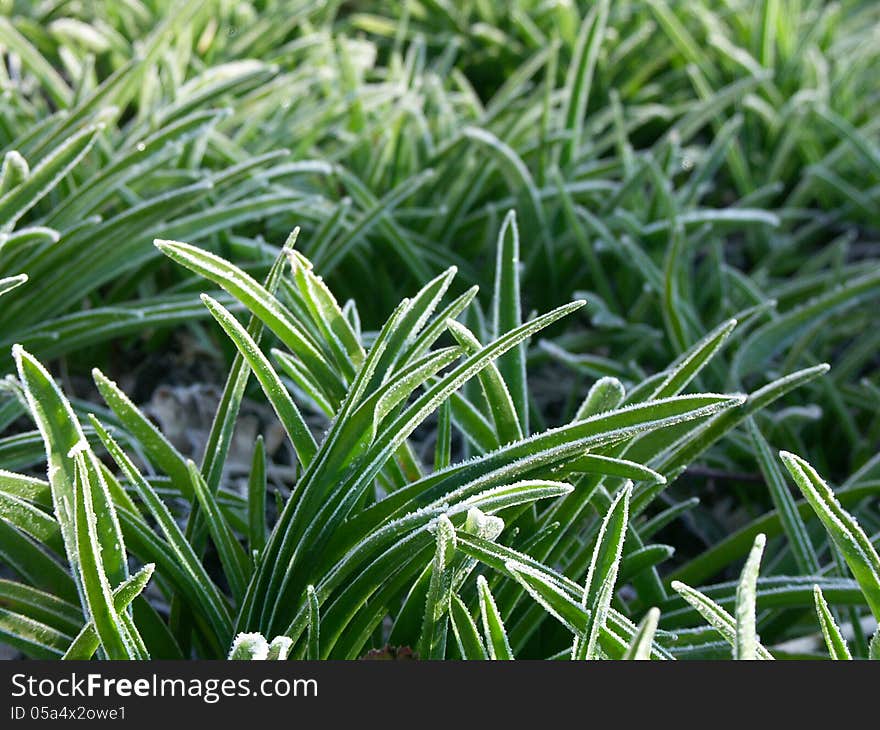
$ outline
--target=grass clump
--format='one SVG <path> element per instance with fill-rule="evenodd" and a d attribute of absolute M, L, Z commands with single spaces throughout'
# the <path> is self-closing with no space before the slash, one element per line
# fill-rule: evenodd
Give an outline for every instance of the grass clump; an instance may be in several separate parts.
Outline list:
<path fill-rule="evenodd" d="M 877 5 L 866 2 L 533 3 L 310 3 L 297 0 L 41 4 L 1 2 L 0 346 L 7 351 L 0 409 L 0 640 L 34 657 L 427 658 L 767 658 L 876 656 L 880 561 L 876 553 L 878 468 L 877 253 Z M 134 375 L 139 361 L 180 349 L 182 331 L 224 384 L 198 453 L 188 453 L 157 425 Z M 277 450 L 252 438 L 244 480 L 233 478 L 234 434 L 252 402 L 266 402 L 287 444 Z"/>

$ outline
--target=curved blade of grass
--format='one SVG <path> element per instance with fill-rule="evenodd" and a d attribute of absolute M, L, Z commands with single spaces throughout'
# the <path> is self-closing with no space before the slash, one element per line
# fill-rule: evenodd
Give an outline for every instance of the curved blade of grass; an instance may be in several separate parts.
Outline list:
<path fill-rule="evenodd" d="M 303 466 L 307 467 L 317 451 L 317 446 L 299 410 L 277 374 L 265 356 L 243 326 L 221 305 L 215 299 L 203 294 L 202 299 L 209 310 L 242 354 L 257 377 L 267 397 L 286 431 Z"/>
<path fill-rule="evenodd" d="M 616 377 L 606 376 L 597 380 L 591 387 L 586 397 L 577 410 L 574 420 L 580 421 L 599 414 L 616 409 L 623 403 L 626 393 L 623 385 Z"/>
<path fill-rule="evenodd" d="M 582 23 L 566 81 L 563 114 L 564 128 L 568 134 L 568 139 L 563 151 L 561 164 L 564 169 L 577 159 L 583 133 L 584 120 L 595 70 L 600 50 L 605 34 L 610 5 L 609 0 L 602 0 L 592 6 Z"/>
<path fill-rule="evenodd" d="M 831 612 L 819 586 L 815 585 L 813 589 L 814 593 L 815 609 L 826 645 L 832 660 L 848 660 L 852 659 L 849 649 Z"/>
<path fill-rule="evenodd" d="M 0 296 L 20 286 L 28 281 L 28 277 L 25 273 L 13 276 L 0 278 Z"/>
<path fill-rule="evenodd" d="M 6 610 L 31 618 L 55 629 L 61 633 L 74 634 L 82 624 L 82 612 L 79 606 L 49 593 L 26 584 L 0 578 L 0 605 Z"/>
<path fill-rule="evenodd" d="M 23 181 L 0 198 L 0 230 L 8 230 L 28 211 L 56 186 L 61 180 L 89 151 L 95 143 L 98 133 L 103 129 L 103 125 L 92 125 L 72 135 L 39 162 Z"/>
<path fill-rule="evenodd" d="M 197 465 L 189 460 L 187 464 L 195 495 L 199 502 L 210 533 L 218 552 L 224 573 L 234 596 L 239 600 L 243 597 L 249 578 L 249 562 L 243 549 L 236 539 L 216 500 L 215 495 L 209 491 Z"/>
<path fill-rule="evenodd" d="M 520 297 L 519 233 L 515 213 L 512 209 L 506 215 L 498 235 L 494 292 L 492 302 L 492 323 L 494 338 L 514 329 L 522 324 L 522 307 Z M 529 432 L 528 413 L 528 394 L 526 376 L 526 343 L 522 343 L 497 359 L 497 368 L 503 381 L 510 389 L 510 402 L 518 419 L 517 436 L 511 437 L 504 435 L 496 419 L 496 426 L 499 430 L 499 437 L 502 443 Z"/>
<path fill-rule="evenodd" d="M 863 592 L 867 603 L 875 617 L 880 621 L 880 557 L 869 539 L 853 516 L 843 509 L 830 487 L 825 483 L 812 466 L 800 457 L 784 451 L 779 454 L 787 469 L 825 527 L 829 535 L 842 554 Z"/>
<path fill-rule="evenodd" d="M 14 346 L 13 353 L 29 406 L 44 441 L 55 516 L 62 534 L 68 561 L 80 591 L 84 588 L 80 582 L 78 540 L 74 526 L 74 494 L 75 468 L 71 450 L 87 443 L 84 433 L 68 402 L 43 366 L 19 346 Z M 103 504 L 97 514 L 95 527 L 102 550 L 102 570 L 106 571 L 107 580 L 116 586 L 128 577 L 121 531 L 114 511 Z M 103 491 L 97 497 L 104 503 L 109 504 L 109 496 Z"/>
<path fill-rule="evenodd" d="M 264 287 L 247 274 L 220 257 L 191 245 L 177 242 L 157 239 L 154 244 L 165 254 L 180 264 L 220 286 L 241 302 L 284 342 L 285 346 L 298 356 L 327 394 L 335 399 L 343 396 L 344 388 L 335 372 L 307 335 L 296 323 L 282 303 Z"/>
<path fill-rule="evenodd" d="M 363 361 L 365 354 L 358 338 L 329 289 L 320 278 L 312 272 L 312 262 L 293 249 L 288 255 L 292 268 L 294 280 L 314 322 L 320 329 L 323 336 L 322 340 L 328 344 L 333 358 L 337 366 L 350 379 L 354 371 Z"/>
<path fill-rule="evenodd" d="M 124 614 L 131 603 L 141 594 L 152 576 L 155 568 L 155 564 L 147 564 L 139 571 L 129 578 L 114 590 L 112 594 L 113 607 L 118 615 Z M 97 650 L 101 642 L 94 621 L 89 621 L 79 632 L 64 654 L 63 659 L 74 660 L 86 660 L 91 658 Z"/>
<path fill-rule="evenodd" d="M 590 611 L 567 594 L 555 581 L 551 580 L 546 572 L 535 570 L 528 566 L 515 561 L 506 561 L 505 566 L 508 571 L 527 592 L 548 612 L 576 636 L 583 634 L 589 622 Z"/>
<path fill-rule="evenodd" d="M 28 656 L 37 659 L 59 659 L 70 641 L 70 636 L 30 617 L 0 608 L 0 641 L 23 652 Z"/>
<path fill-rule="evenodd" d="M 630 551 L 623 556 L 617 581 L 622 585 L 632 578 L 636 578 L 645 571 L 653 568 L 660 563 L 670 559 L 676 551 L 672 546 L 660 544 L 649 544 Z M 632 532 L 632 534 L 641 536 L 639 532 Z"/>
<path fill-rule="evenodd" d="M 696 343 L 675 362 L 668 369 L 668 373 L 662 383 L 659 384 L 648 399 L 650 400 L 677 395 L 692 381 L 719 350 L 736 325 L 738 320 L 731 319 L 724 322 Z"/>
<path fill-rule="evenodd" d="M 433 468 L 435 472 L 439 471 L 448 467 L 451 461 L 452 433 L 452 409 L 449 399 L 438 408 L 438 422 L 436 432 L 436 439 L 434 455 Z"/>
<path fill-rule="evenodd" d="M 451 267 L 424 285 L 417 294 L 405 304 L 396 325 L 390 332 L 381 355 L 376 363 L 374 372 L 364 391 L 370 390 L 388 377 L 394 368 L 400 368 L 421 357 L 428 347 L 419 347 L 420 334 L 437 306 L 449 287 L 457 271 L 456 267 Z M 440 323 L 445 330 L 445 319 Z M 431 344 L 437 338 L 433 337 Z"/>
<path fill-rule="evenodd" d="M 165 504 L 123 451 L 96 419 L 92 419 L 93 425 L 108 452 L 137 492 L 164 535 L 176 564 L 181 570 L 182 589 L 187 591 L 192 601 L 199 606 L 218 637 L 231 636 L 231 619 L 223 597 L 195 554 L 191 545 Z M 127 517 L 123 512 L 123 523 Z"/>
<path fill-rule="evenodd" d="M 55 519 L 44 511 L 19 498 L 0 491 L 0 518 L 5 519 L 8 523 L 60 555 L 64 553 L 64 546 L 58 523 Z"/>
<path fill-rule="evenodd" d="M 641 464 L 625 459 L 597 454 L 586 454 L 565 464 L 566 471 L 589 474 L 600 474 L 608 476 L 614 476 L 635 481 L 643 480 L 662 484 L 666 482 L 666 478 L 661 474 Z"/>

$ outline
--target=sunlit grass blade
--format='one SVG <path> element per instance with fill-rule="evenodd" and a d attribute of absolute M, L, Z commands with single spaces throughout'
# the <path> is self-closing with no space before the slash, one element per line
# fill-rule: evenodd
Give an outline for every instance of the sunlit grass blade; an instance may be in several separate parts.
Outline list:
<path fill-rule="evenodd" d="M 114 604 L 109 580 L 104 568 L 101 541 L 97 530 L 96 505 L 93 496 L 94 492 L 90 477 L 91 470 L 87 467 L 85 453 L 75 453 L 74 506 L 74 524 L 79 559 L 78 567 L 85 600 L 101 644 L 109 659 L 141 659 L 148 658 L 139 653 L 135 638 L 131 636 Z"/>
<path fill-rule="evenodd" d="M 852 659 L 848 646 L 826 602 L 820 587 L 814 586 L 815 609 L 827 649 L 832 660 L 847 660 Z"/>
<path fill-rule="evenodd" d="M 161 251 L 177 262 L 218 285 L 240 300 L 278 336 L 292 352 L 296 354 L 330 396 L 337 397 L 342 394 L 342 385 L 338 377 L 311 340 L 294 321 L 290 314 L 277 298 L 247 274 L 220 257 L 191 245 L 170 241 L 158 240 L 154 243 Z"/>
<path fill-rule="evenodd" d="M 492 319 L 493 333 L 496 338 L 522 324 L 522 310 L 520 286 L 520 241 L 515 212 L 511 210 L 505 217 L 498 236 L 495 274 L 495 283 L 492 304 Z M 503 381 L 510 390 L 511 401 L 522 432 L 529 433 L 528 410 L 528 394 L 526 378 L 526 348 L 523 342 L 498 359 L 497 367 Z M 502 443 L 510 439 L 499 430 Z"/>
<path fill-rule="evenodd" d="M 547 574 L 515 561 L 509 561 L 505 564 L 507 569 L 534 599 L 547 611 L 558 620 L 576 636 L 583 634 L 588 624 L 590 616 L 590 611 L 574 600 L 558 585 L 548 578 Z"/>
<path fill-rule="evenodd" d="M 752 660 L 758 658 L 757 648 L 758 644 L 756 625 L 756 588 L 761 559 L 766 542 L 766 536 L 760 533 L 756 538 L 741 574 L 736 593 L 736 639 L 734 647 L 734 658 L 738 660 Z"/>
<path fill-rule="evenodd" d="M 231 634 L 231 619 L 224 599 L 205 569 L 168 508 L 150 484 L 140 473 L 134 464 L 97 420 L 93 419 L 92 423 L 108 452 L 134 488 L 154 519 L 165 538 L 175 561 L 179 565 L 183 582 L 179 587 L 194 605 L 198 605 L 219 638 Z"/>
<path fill-rule="evenodd" d="M 624 654 L 623 659 L 628 660 L 649 660 L 651 657 L 651 647 L 657 628 L 660 616 L 660 612 L 658 608 L 652 607 L 646 614 L 639 625 L 637 632 L 631 641 L 626 653 Z"/>
<path fill-rule="evenodd" d="M 499 443 L 509 443 L 523 437 L 520 422 L 511 394 L 501 373 L 499 364 L 491 363 L 477 374 L 486 401 L 492 415 Z M 448 327 L 450 332 L 468 355 L 481 351 L 482 345 L 469 329 L 454 320 L 449 320 Z"/>
<path fill-rule="evenodd" d="M 13 352 L 25 393 L 44 442 L 49 466 L 49 479 L 52 489 L 54 511 L 64 541 L 67 558 L 81 591 L 85 588 L 79 578 L 79 539 L 74 528 L 75 482 L 75 469 L 72 449 L 88 448 L 85 435 L 69 403 L 43 366 L 21 348 L 15 347 Z M 101 561 L 101 569 L 110 583 L 117 585 L 128 577 L 122 537 L 113 509 L 104 509 L 104 504 L 96 513 L 94 529 L 99 536 L 98 543 L 104 551 Z M 102 501 L 108 498 L 102 493 L 99 497 Z M 100 481 L 95 488 L 102 489 Z"/>

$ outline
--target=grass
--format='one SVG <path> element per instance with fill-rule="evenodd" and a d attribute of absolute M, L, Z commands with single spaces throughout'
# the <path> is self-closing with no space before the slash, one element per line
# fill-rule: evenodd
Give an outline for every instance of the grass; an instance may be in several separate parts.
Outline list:
<path fill-rule="evenodd" d="M 34 657 L 356 658 L 386 646 L 428 658 L 771 658 L 876 656 L 880 584 L 877 499 L 880 432 L 877 347 L 878 248 L 877 5 L 869 2 L 790 2 L 462 3 L 152 2 L 35 5 L 1 2 L 0 349 L 7 352 L 0 410 L 0 640 Z M 188 460 L 123 389 L 140 356 L 173 351 L 185 329 L 227 377 L 200 464 Z M 258 439 L 245 485 L 229 477 L 232 436 L 242 403 L 267 401 L 286 435 L 290 450 L 272 457 Z"/>

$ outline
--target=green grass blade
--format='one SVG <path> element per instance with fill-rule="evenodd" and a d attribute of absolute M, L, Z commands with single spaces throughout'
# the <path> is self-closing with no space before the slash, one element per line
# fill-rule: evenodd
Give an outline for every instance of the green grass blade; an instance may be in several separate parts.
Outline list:
<path fill-rule="evenodd" d="M 449 609 L 449 619 L 461 657 L 467 660 L 487 660 L 489 657 L 480 635 L 479 630 L 470 612 L 457 593 L 452 593 Z"/>
<path fill-rule="evenodd" d="M 766 542 L 766 536 L 760 533 L 756 538 L 741 574 L 736 593 L 736 639 L 734 647 L 734 658 L 738 660 L 753 660 L 758 658 L 757 648 L 758 642 L 756 627 L 756 592 L 760 563 Z"/>
<path fill-rule="evenodd" d="M 262 320 L 303 363 L 330 396 L 341 397 L 344 387 L 333 369 L 313 343 L 311 339 L 297 324 L 282 303 L 264 287 L 247 274 L 220 257 L 191 245 L 172 241 L 158 240 L 154 243 L 162 252 L 180 264 L 220 286 L 239 300 L 254 314 Z"/>
<path fill-rule="evenodd" d="M 582 635 L 588 625 L 591 612 L 567 594 L 564 589 L 545 572 L 537 570 L 516 561 L 506 561 L 505 567 L 531 596 L 549 613 L 563 624 L 575 636 Z"/>
<path fill-rule="evenodd" d="M 93 485 L 90 478 L 91 471 L 86 464 L 86 456 L 83 452 L 75 453 L 74 509 L 75 519 L 75 531 L 79 559 L 78 566 L 86 604 L 101 644 L 109 659 L 138 659 L 147 658 L 139 655 L 135 642 L 114 605 L 110 584 L 103 563 L 102 546 L 97 527 L 96 508 Z"/>
<path fill-rule="evenodd" d="M 266 357 L 243 326 L 221 305 L 217 301 L 206 295 L 202 295 L 203 302 L 242 354 L 257 377 L 269 401 L 286 431 L 303 466 L 307 467 L 317 451 L 317 445 L 301 414 L 284 385 Z"/>
<path fill-rule="evenodd" d="M 500 443 L 510 443 L 523 437 L 518 412 L 504 378 L 500 370 L 500 357 L 498 363 L 491 362 L 477 374 L 484 396 L 491 412 L 497 436 Z M 449 320 L 448 327 L 450 332 L 456 340 L 464 349 L 466 354 L 471 355 L 482 350 L 482 345 L 468 328 L 453 320 Z M 515 352 L 521 345 L 511 351 Z"/>
<path fill-rule="evenodd" d="M 234 596 L 240 601 L 243 596 L 247 585 L 250 572 L 248 559 L 243 549 L 236 539 L 213 493 L 209 491 L 205 482 L 196 464 L 189 460 L 188 466 L 194 492 L 203 512 L 211 536 L 219 555 L 223 570 Z"/>
<path fill-rule="evenodd" d="M 782 521 L 783 527 L 800 570 L 808 574 L 815 574 L 819 572 L 820 566 L 805 524 L 797 510 L 794 499 L 790 492 L 768 443 L 760 431 L 754 419 L 750 418 L 748 422 L 749 431 L 760 468 L 769 489 L 775 507 Z"/>
<path fill-rule="evenodd" d="M 852 659 L 848 646 L 830 610 L 820 587 L 815 584 L 814 589 L 815 608 L 827 649 L 832 660 L 848 660 Z"/>
<path fill-rule="evenodd" d="M 592 7 L 582 23 L 565 87 L 565 104 L 563 112 L 564 128 L 569 137 L 565 146 L 561 162 L 563 169 L 577 159 L 583 133 L 584 119 L 600 49 L 605 35 L 610 5 L 609 0 L 601 0 Z"/>
<path fill-rule="evenodd" d="M 317 660 L 321 658 L 320 649 L 320 611 L 318 599 L 314 585 L 308 585 L 307 590 L 308 614 L 307 647 L 307 659 L 313 660 Z"/>
<path fill-rule="evenodd" d="M 267 487 L 266 464 L 266 455 L 263 437 L 259 434 L 254 448 L 250 474 L 248 478 L 248 543 L 251 553 L 259 556 L 265 546 L 267 536 L 266 515 L 266 497 Z"/>
<path fill-rule="evenodd" d="M 592 416 L 616 409 L 623 403 L 626 394 L 623 384 L 615 377 L 606 376 L 598 379 L 591 387 L 576 413 L 575 420 L 584 420 Z"/>
<path fill-rule="evenodd" d="M 619 569 L 628 522 L 629 503 L 632 489 L 632 485 L 628 481 L 618 493 L 603 519 L 596 538 L 596 543 L 589 566 L 581 604 L 591 615 L 585 628 L 576 638 L 572 653 L 573 659 L 598 659 L 599 637 L 604 625 L 613 595 Z"/>
<path fill-rule="evenodd" d="M 128 607 L 142 592 L 151 578 L 155 568 L 155 564 L 148 564 L 115 589 L 112 594 L 113 606 L 118 616 L 127 611 Z M 89 621 L 79 632 L 64 654 L 63 659 L 76 660 L 83 660 L 90 659 L 97 650 L 101 642 L 94 621 Z"/>
<path fill-rule="evenodd" d="M 115 383 L 104 375 L 99 369 L 95 368 L 92 372 L 93 379 L 100 394 L 127 431 L 134 437 L 145 453 L 163 473 L 171 477 L 173 483 L 184 497 L 191 500 L 194 495 L 185 459 L 160 431 L 135 405 Z"/>
<path fill-rule="evenodd" d="M 436 523 L 434 529 L 436 545 L 435 555 L 431 564 L 431 571 L 417 651 L 421 659 L 444 659 L 446 652 L 446 643 L 448 626 L 447 613 L 452 586 L 452 566 L 456 551 L 455 529 L 447 516 L 441 514 Z"/>
<path fill-rule="evenodd" d="M 190 601 L 197 606 L 207 619 L 217 636 L 224 639 L 231 634 L 231 621 L 225 601 L 167 507 L 150 484 L 140 473 L 133 463 L 97 420 L 93 419 L 92 423 L 108 452 L 137 492 L 165 537 L 175 563 L 181 570 L 182 585 L 178 588 L 187 594 Z"/>
<path fill-rule="evenodd" d="M 496 338 L 522 324 L 522 308 L 520 294 L 520 241 L 515 212 L 511 210 L 506 215 L 498 236 L 494 293 L 492 301 L 492 319 L 493 333 Z M 528 416 L 528 394 L 526 376 L 526 343 L 522 343 L 498 359 L 497 365 L 502 381 L 509 387 L 511 402 L 519 423 L 518 432 L 529 433 Z M 503 436 L 499 429 L 499 437 L 503 443 L 511 439 L 507 436 Z"/>
<path fill-rule="evenodd" d="M 103 125 L 86 127 L 66 140 L 38 163 L 23 181 L 0 198 L 0 229 L 9 229 L 29 210 L 54 188 L 69 171 L 90 151 Z"/>
<path fill-rule="evenodd" d="M 737 626 L 736 620 L 723 608 L 710 598 L 696 590 L 678 581 L 673 581 L 671 585 L 672 589 L 679 593 L 712 627 L 718 631 L 731 647 L 735 647 L 737 642 L 736 636 Z M 756 654 L 759 659 L 773 659 L 772 655 L 758 642 L 756 648 Z"/>
<path fill-rule="evenodd" d="M 842 554 L 863 592 L 867 603 L 875 617 L 880 621 L 880 557 L 869 539 L 853 516 L 844 510 L 831 489 L 822 479 L 812 466 L 799 456 L 782 451 L 780 457 L 803 494 L 825 527 L 829 535 Z"/>
<path fill-rule="evenodd" d="M 647 660 L 651 659 L 651 648 L 657 628 L 660 616 L 660 612 L 658 608 L 652 607 L 646 614 L 639 625 L 636 633 L 631 641 L 623 659 L 628 660 Z"/>

